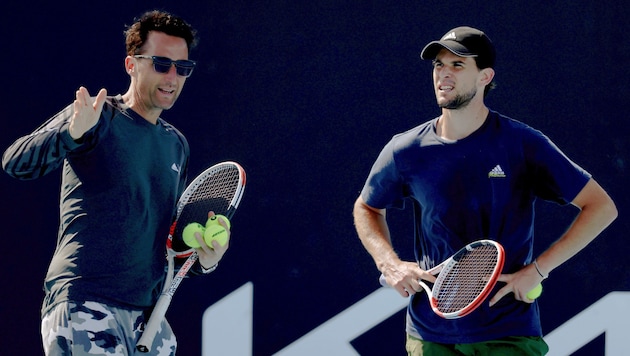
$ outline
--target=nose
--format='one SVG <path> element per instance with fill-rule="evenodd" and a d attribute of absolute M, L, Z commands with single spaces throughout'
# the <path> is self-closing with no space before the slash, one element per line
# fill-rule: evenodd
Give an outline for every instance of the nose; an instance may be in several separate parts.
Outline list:
<path fill-rule="evenodd" d="M 168 72 L 166 74 L 167 76 L 172 77 L 176 77 L 177 75 L 177 69 L 175 65 L 175 63 L 172 63 L 170 67 Z"/>
<path fill-rule="evenodd" d="M 452 71 L 446 66 L 444 66 L 440 68 L 436 68 L 436 73 L 439 78 L 447 78 L 451 76 L 452 75 Z"/>

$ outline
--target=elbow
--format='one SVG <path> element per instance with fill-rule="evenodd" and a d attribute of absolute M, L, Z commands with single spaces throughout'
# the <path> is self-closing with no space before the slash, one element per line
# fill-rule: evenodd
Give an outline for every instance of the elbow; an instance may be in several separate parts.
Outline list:
<path fill-rule="evenodd" d="M 14 160 L 14 156 L 11 154 L 10 149 L 4 152 L 2 159 L 2 169 L 10 176 L 18 179 L 22 179 L 23 174 L 19 171 L 17 162 Z"/>
<path fill-rule="evenodd" d="M 574 205 L 578 207 L 582 212 L 586 212 L 606 227 L 618 217 L 618 211 L 614 202 L 610 196 L 598 183 L 591 179 L 578 195 L 574 201 Z"/>
<path fill-rule="evenodd" d="M 610 197 L 603 208 L 604 213 L 608 218 L 610 223 L 617 219 L 618 215 L 618 211 L 616 206 L 614 202 Z"/>
<path fill-rule="evenodd" d="M 36 173 L 30 170 L 20 170 L 17 166 L 4 161 L 2 163 L 2 168 L 7 174 L 13 178 L 20 180 L 33 180 L 39 177 Z"/>
<path fill-rule="evenodd" d="M 588 205 L 583 207 L 582 210 L 590 210 L 598 219 L 604 228 L 608 227 L 613 221 L 617 219 L 618 215 L 618 211 L 616 205 L 612 199 L 606 193 L 600 201 L 589 206 Z"/>

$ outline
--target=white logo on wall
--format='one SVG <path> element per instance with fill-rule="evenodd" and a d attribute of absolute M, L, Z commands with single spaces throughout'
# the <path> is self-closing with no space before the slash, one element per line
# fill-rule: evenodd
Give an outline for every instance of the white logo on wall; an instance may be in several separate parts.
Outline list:
<path fill-rule="evenodd" d="M 276 353 L 275 356 L 318 356 L 324 354 L 339 356 L 359 355 L 350 342 L 407 306 L 407 299 L 401 297 L 392 288 L 380 288 Z M 630 292 L 611 292 L 545 336 L 546 341 L 550 346 L 549 356 L 569 355 L 599 336 L 605 334 L 605 354 L 610 356 L 627 354 L 627 340 L 630 327 Z M 202 322 L 202 356 L 219 355 L 248 356 L 253 355 L 253 283 L 249 282 L 205 310 Z M 404 332 L 401 325 L 400 333 Z"/>

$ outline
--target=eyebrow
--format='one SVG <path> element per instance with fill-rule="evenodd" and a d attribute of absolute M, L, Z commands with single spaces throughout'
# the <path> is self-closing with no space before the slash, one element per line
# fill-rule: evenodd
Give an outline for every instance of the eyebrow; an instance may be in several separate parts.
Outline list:
<path fill-rule="evenodd" d="M 450 62 L 451 65 L 460 64 L 464 64 L 465 66 L 466 62 L 463 60 L 455 60 Z M 445 64 L 445 62 L 441 60 L 437 59 L 432 60 L 433 64 L 440 63 Z"/>

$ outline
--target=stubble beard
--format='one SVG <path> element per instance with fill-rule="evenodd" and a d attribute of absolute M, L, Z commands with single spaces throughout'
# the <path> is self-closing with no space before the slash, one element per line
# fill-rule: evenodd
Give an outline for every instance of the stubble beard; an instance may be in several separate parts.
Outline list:
<path fill-rule="evenodd" d="M 444 103 L 438 103 L 438 107 L 445 109 L 454 110 L 461 109 L 467 106 L 472 100 L 476 96 L 477 92 L 476 88 L 471 89 L 473 90 L 463 94 L 458 94 L 456 97 L 449 101 Z"/>

